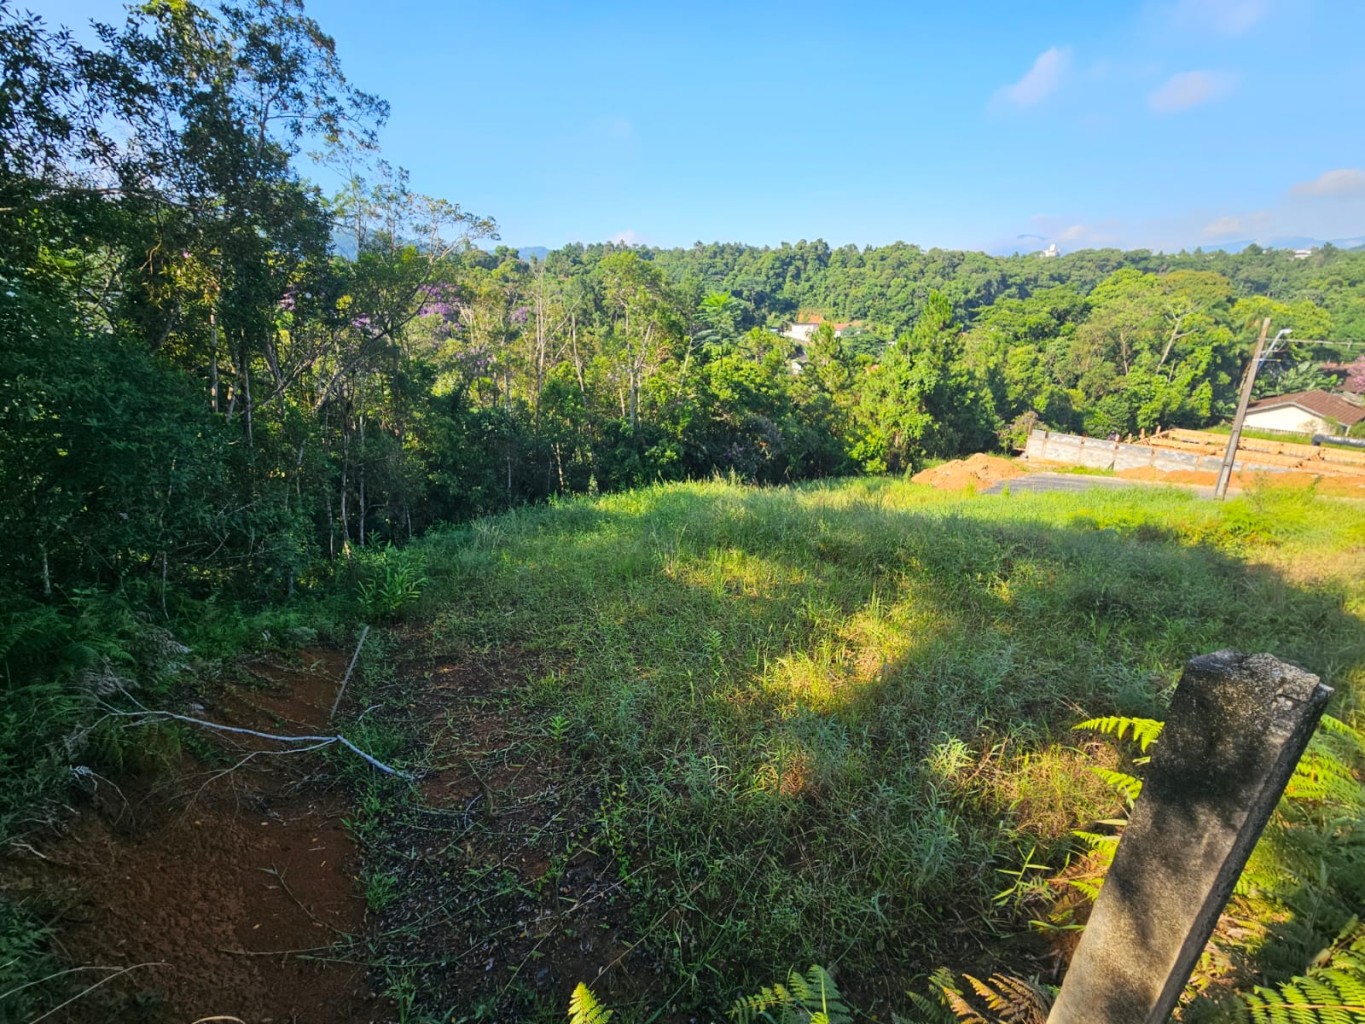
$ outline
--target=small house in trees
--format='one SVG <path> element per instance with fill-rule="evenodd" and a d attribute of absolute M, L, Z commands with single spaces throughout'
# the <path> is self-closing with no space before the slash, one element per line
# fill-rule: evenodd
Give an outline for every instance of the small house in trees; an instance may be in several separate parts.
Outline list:
<path fill-rule="evenodd" d="M 809 319 L 790 324 L 781 332 L 783 336 L 804 344 L 810 341 L 816 331 L 822 324 L 828 322 L 818 315 L 813 315 Z M 836 336 L 842 335 L 843 331 L 853 325 L 849 323 L 839 323 L 829 322 Z"/>
<path fill-rule="evenodd" d="M 1340 395 L 1321 390 L 1286 394 L 1261 400 L 1249 407 L 1245 420 L 1245 427 L 1251 429 L 1303 434 L 1326 433 L 1343 433 L 1351 427 L 1365 419 L 1365 407 Z"/>

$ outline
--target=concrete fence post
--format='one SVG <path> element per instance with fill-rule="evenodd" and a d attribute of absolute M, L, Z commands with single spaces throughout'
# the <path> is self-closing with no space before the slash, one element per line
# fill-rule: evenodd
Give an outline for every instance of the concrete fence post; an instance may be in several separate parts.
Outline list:
<path fill-rule="evenodd" d="M 1162 735 L 1155 745 L 1143 787 L 1047 1024 L 1160 1024 L 1167 1021 L 1202 952 L 1254 846 L 1277 803 L 1333 692 L 1313 675 L 1270 656 L 1223 651 L 1189 660 L 1171 703 Z"/>

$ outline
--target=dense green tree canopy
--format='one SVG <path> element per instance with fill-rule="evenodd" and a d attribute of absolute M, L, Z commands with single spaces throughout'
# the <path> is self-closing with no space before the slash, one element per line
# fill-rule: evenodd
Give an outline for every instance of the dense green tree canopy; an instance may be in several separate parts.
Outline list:
<path fill-rule="evenodd" d="M 1260 319 L 1293 329 L 1293 343 L 1267 368 L 1265 390 L 1334 380 L 1315 367 L 1325 359 L 1347 364 L 1359 353 L 1328 342 L 1365 343 L 1365 253 L 1322 248 L 1303 260 L 1278 250 L 1166 254 L 1093 249 L 1052 258 L 802 241 L 773 248 L 721 243 L 669 250 L 606 244 L 567 246 L 529 262 L 507 247 L 486 250 L 497 225 L 444 199 L 420 195 L 374 149 L 387 107 L 347 82 L 330 39 L 296 0 L 245 0 L 208 7 L 172 0 L 135 7 L 91 48 L 0 0 L 0 268 L 7 301 L 0 319 L 0 470 L 11 493 L 3 567 L 14 594 L 49 598 L 63 586 L 147 586 L 158 603 L 209 592 L 285 593 L 349 550 L 407 538 L 428 526 L 562 493 L 725 472 L 769 483 L 860 469 L 903 471 L 931 459 L 1018 443 L 1033 422 L 1100 435 L 1206 424 L 1226 414 Z M 295 159 L 306 148 L 321 151 L 347 183 L 329 198 L 302 176 Z M 787 328 L 823 317 L 808 337 Z"/>

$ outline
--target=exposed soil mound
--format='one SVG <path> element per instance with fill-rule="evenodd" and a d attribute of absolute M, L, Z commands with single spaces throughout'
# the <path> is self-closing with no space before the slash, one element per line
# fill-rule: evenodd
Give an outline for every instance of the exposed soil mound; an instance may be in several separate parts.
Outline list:
<path fill-rule="evenodd" d="M 978 453 L 962 460 L 955 460 L 920 472 L 912 477 L 913 482 L 925 484 L 944 490 L 985 489 L 998 483 L 1025 475 L 1026 471 L 1014 461 L 1001 457 Z"/>

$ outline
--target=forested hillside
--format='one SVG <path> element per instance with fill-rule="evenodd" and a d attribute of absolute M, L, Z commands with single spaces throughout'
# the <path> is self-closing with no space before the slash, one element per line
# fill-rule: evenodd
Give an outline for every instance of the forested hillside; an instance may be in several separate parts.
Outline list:
<path fill-rule="evenodd" d="M 2 470 L 7 491 L 4 569 L 12 593 L 49 598 L 55 589 L 145 581 L 157 603 L 223 589 L 283 597 L 319 562 L 353 547 L 406 539 L 427 526 L 561 494 L 724 472 L 768 483 L 861 469 L 901 471 L 929 458 L 1009 445 L 1034 421 L 1099 435 L 1205 424 L 1225 414 L 1260 317 L 1304 340 L 1365 341 L 1365 253 L 1322 249 L 1306 259 L 1253 247 L 1240 254 L 1082 251 L 1055 259 L 892 247 L 699 245 L 687 250 L 571 245 L 530 263 L 493 244 L 496 224 L 447 200 L 415 194 L 375 150 L 387 107 L 346 81 L 327 35 L 295 2 L 283 1 L 209 10 L 157 3 L 102 31 L 95 50 L 5 4 L 0 243 L 4 280 Z M 841 338 L 822 328 L 802 351 L 775 331 L 805 310 L 855 323 Z M 350 183 L 327 197 L 299 169 L 308 151 Z M 1330 354 L 1305 345 L 1286 362 Z"/>
<path fill-rule="evenodd" d="M 791 316 L 801 309 L 827 310 L 837 318 L 874 323 L 890 337 L 912 325 L 932 289 L 943 290 L 966 318 L 1000 298 L 1022 298 L 1059 285 L 1085 295 L 1118 270 L 1129 269 L 1157 275 L 1194 270 L 1222 274 L 1235 297 L 1262 295 L 1284 302 L 1310 301 L 1326 310 L 1328 318 L 1303 325 L 1323 332 L 1322 336 L 1365 341 L 1365 308 L 1359 291 L 1365 280 L 1365 250 L 1342 251 L 1326 245 L 1304 260 L 1287 250 L 1267 250 L 1253 244 L 1238 254 L 1220 251 L 1168 254 L 1143 250 L 1087 249 L 1048 259 L 1039 255 L 992 256 L 979 252 L 928 250 L 900 243 L 879 247 L 848 245 L 836 248 L 819 240 L 772 248 L 728 244 L 696 245 L 690 249 L 660 250 L 653 254 L 675 280 L 703 282 L 706 287 L 734 291 L 764 316 Z"/>
<path fill-rule="evenodd" d="M 326 762 L 360 805 L 333 829 L 363 847 L 364 871 L 332 863 L 348 908 L 359 877 L 378 934 L 354 925 L 344 961 L 371 969 L 396 1007 L 480 997 L 478 1017 L 563 1001 L 519 972 L 546 954 L 524 909 L 546 893 L 558 928 L 590 903 L 661 988 L 623 993 L 673 1009 L 713 1005 L 784 958 L 835 956 L 868 981 L 855 993 L 884 1008 L 948 954 L 967 956 L 1001 904 L 1024 920 L 1048 885 L 1024 873 L 1063 864 L 1079 809 L 1107 813 L 1084 759 L 1054 739 L 1085 711 L 1153 714 L 1184 658 L 1220 645 L 1274 644 L 1341 688 L 1343 715 L 1358 714 L 1359 524 L 1311 493 L 1211 504 L 1175 491 L 1106 499 L 950 498 L 890 479 L 754 488 L 838 475 L 904 474 L 934 460 L 1018 446 L 1035 424 L 1100 436 L 1215 424 L 1229 415 L 1261 321 L 1294 332 L 1258 382 L 1263 395 L 1326 385 L 1365 393 L 1365 250 L 1160 253 L 1110 250 L 1005 257 L 913 247 L 578 244 L 518 255 L 490 215 L 418 191 L 378 148 L 389 107 L 345 77 L 333 41 L 297 0 L 152 0 L 80 37 L 0 0 L 0 780 L 0 844 L 10 849 L 76 814 L 60 804 L 134 776 L 237 769 L 199 728 L 362 756 L 357 777 Z M 1346 810 L 1314 803 L 1309 896 L 1321 905 L 1272 982 L 1299 974 L 1358 907 L 1358 848 L 1337 842 Z M 240 662 L 313 647 L 329 686 L 302 735 L 260 731 L 306 723 L 249 703 L 240 727 L 199 717 L 238 664 L 261 692 L 284 683 Z M 0 995 L 58 1006 L 75 971 L 127 969 L 48 963 L 57 912 L 36 914 L 0 880 Z M 463 825 L 436 861 L 407 768 L 430 774 L 443 834 Z M 515 875 L 505 811 L 532 808 Z M 459 918 L 420 902 L 430 895 L 507 919 Z M 521 966 L 481 945 L 515 927 Z M 272 860 L 266 870 L 314 927 L 323 927 Z M 448 973 L 452 936 L 469 942 L 465 976 Z M 567 953 L 555 984 L 594 976 Z M 165 884 L 164 896 L 207 918 L 190 896 Z M 289 675 L 312 687 L 324 674 L 297 664 Z M 577 919 L 554 949 L 580 948 Z M 908 960 L 903 945 L 919 934 L 935 937 Z M 1354 761 L 1345 807 L 1359 809 Z"/>

